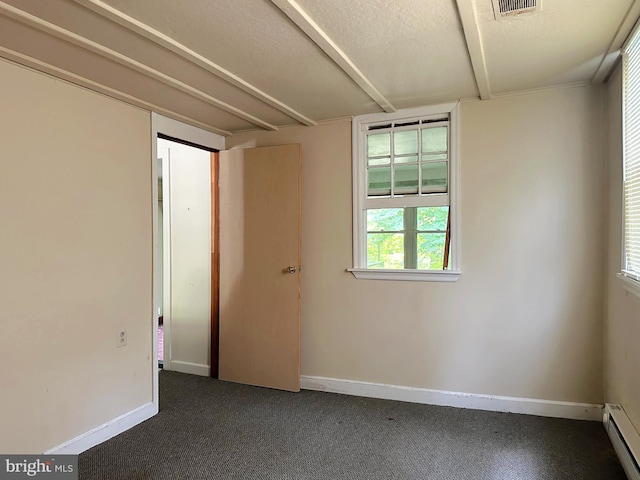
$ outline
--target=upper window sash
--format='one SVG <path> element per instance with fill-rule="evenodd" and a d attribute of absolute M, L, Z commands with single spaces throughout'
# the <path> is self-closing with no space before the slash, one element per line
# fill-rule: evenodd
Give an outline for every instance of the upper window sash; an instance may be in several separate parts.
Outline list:
<path fill-rule="evenodd" d="M 400 127 L 394 126 L 399 122 L 393 122 L 391 127 L 369 130 L 364 133 L 364 141 L 366 150 L 367 198 L 375 199 L 388 197 L 392 198 L 408 196 L 423 196 L 448 192 L 448 185 L 450 176 L 449 165 L 450 135 L 450 123 L 448 113 L 444 121 L 416 121 Z"/>

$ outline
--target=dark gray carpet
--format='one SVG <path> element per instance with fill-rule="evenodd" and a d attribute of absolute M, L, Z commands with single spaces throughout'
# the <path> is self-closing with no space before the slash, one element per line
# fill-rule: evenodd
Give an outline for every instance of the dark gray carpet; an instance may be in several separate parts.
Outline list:
<path fill-rule="evenodd" d="M 79 459 L 80 479 L 172 479 L 312 479 L 531 480 L 622 480 L 626 479 L 601 423 L 431 406 L 307 391 L 295 394 L 222 382 L 202 377 L 163 371 L 160 375 L 160 414 L 142 424 L 82 454 Z"/>

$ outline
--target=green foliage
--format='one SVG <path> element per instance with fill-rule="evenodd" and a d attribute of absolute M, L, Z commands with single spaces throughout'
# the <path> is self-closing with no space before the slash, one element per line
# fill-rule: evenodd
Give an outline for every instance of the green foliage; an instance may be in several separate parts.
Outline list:
<path fill-rule="evenodd" d="M 391 209 L 383 209 L 367 210 L 367 231 L 371 232 L 378 231 L 400 231 L 404 229 L 404 208 L 393 208 Z"/>
<path fill-rule="evenodd" d="M 417 236 L 418 259 L 417 264 L 418 269 L 433 270 L 441 270 L 443 266 L 444 255 L 445 233 L 419 233 Z"/>
<path fill-rule="evenodd" d="M 404 234 L 400 233 L 368 233 L 367 238 L 367 268 L 400 269 L 404 268 Z M 404 208 L 394 208 L 392 209 L 376 209 L 367 211 L 367 228 L 368 232 L 385 232 L 402 231 L 404 228 Z"/>
<path fill-rule="evenodd" d="M 448 216 L 448 206 L 442 207 L 421 207 L 416 209 L 415 225 L 409 225 L 409 230 L 404 230 L 404 221 L 405 211 L 411 207 L 367 210 L 367 268 L 396 269 L 410 268 L 404 264 L 405 235 L 415 235 L 417 254 L 417 269 L 438 270 L 443 268 L 445 239 Z"/>
<path fill-rule="evenodd" d="M 443 207 L 423 207 L 417 208 L 417 228 L 419 231 L 434 230 L 445 232 L 447 224 L 449 206 L 445 206 Z"/>
<path fill-rule="evenodd" d="M 373 233 L 367 235 L 367 268 L 393 269 L 400 269 L 404 268 L 404 234 Z"/>

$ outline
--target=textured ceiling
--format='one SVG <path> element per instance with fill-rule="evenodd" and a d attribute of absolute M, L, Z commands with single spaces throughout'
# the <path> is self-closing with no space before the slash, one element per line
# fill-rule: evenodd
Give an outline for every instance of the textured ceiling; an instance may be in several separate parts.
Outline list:
<path fill-rule="evenodd" d="M 495 20 L 491 0 L 148 0 L 0 0 L 0 56 L 22 63 L 178 119 L 222 134 L 254 128 L 276 129 L 281 126 L 301 123 L 309 125 L 327 119 L 477 97 L 487 99 L 497 94 L 573 83 L 602 81 L 614 64 L 618 51 L 640 14 L 640 0 L 542 0 L 539 13 Z"/>
<path fill-rule="evenodd" d="M 629 0 L 601 1 L 573 0 L 544 0 L 542 11 L 537 14 L 496 21 L 490 2 L 478 2 L 479 24 L 486 53 L 487 67 L 493 94 L 591 80 L 613 38 L 633 1 Z"/>
<path fill-rule="evenodd" d="M 477 95 L 475 82 L 455 4 L 453 1 L 433 0 L 398 0 L 394 1 L 382 0 L 351 1 L 335 0 L 305 0 L 298 2 L 302 7 L 336 43 L 344 48 L 348 55 L 382 93 L 398 108 L 417 106 Z"/>

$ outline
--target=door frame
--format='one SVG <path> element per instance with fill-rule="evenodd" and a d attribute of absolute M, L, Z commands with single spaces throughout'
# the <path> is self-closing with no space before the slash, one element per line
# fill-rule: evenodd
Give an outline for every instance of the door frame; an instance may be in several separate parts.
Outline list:
<path fill-rule="evenodd" d="M 225 137 L 184 123 L 153 112 L 151 112 L 151 172 L 152 194 L 152 273 L 151 281 L 152 285 L 152 316 L 151 320 L 152 330 L 152 401 L 155 415 L 159 410 L 158 343 L 158 319 L 156 307 L 160 300 L 160 293 L 156 287 L 156 267 L 159 253 L 158 236 L 157 232 L 158 224 L 157 206 L 158 196 L 158 186 L 157 145 L 158 133 L 172 140 L 202 147 L 211 150 L 225 150 Z"/>
<path fill-rule="evenodd" d="M 219 374 L 219 316 L 220 310 L 219 306 L 220 284 L 220 212 L 219 202 L 220 200 L 219 187 L 219 152 L 213 152 L 210 154 L 211 202 L 211 293 L 211 312 L 210 335 L 210 377 L 217 379 Z"/>

